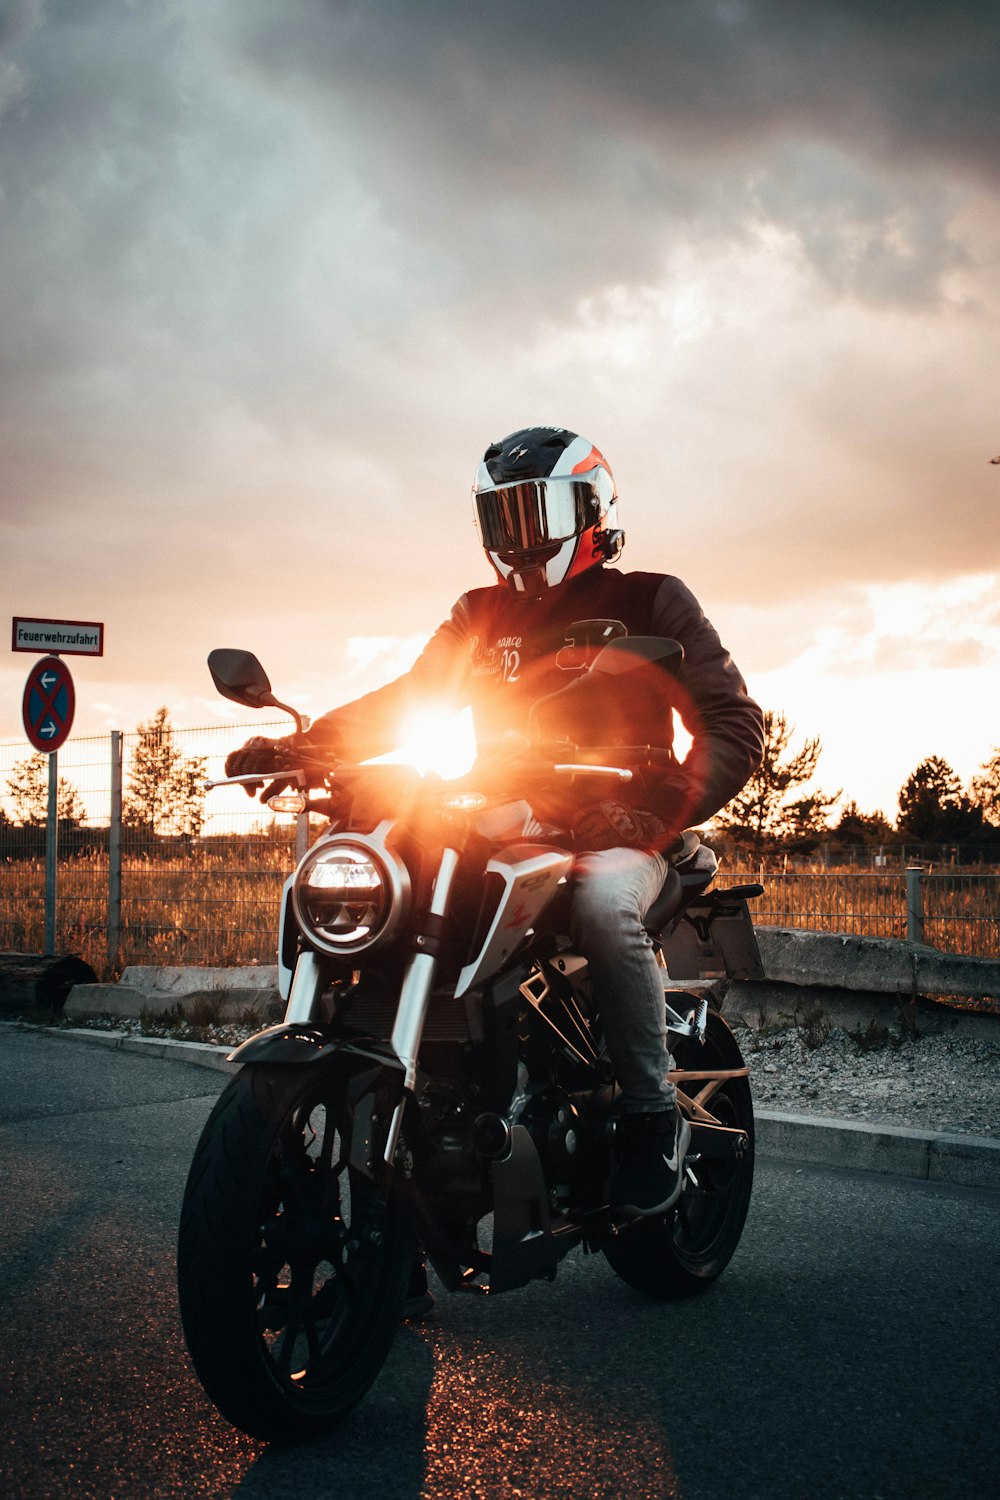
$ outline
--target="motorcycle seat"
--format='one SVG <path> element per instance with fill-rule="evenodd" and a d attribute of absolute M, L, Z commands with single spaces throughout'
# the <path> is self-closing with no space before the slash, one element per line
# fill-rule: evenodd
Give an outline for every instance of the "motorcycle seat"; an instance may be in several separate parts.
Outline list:
<path fill-rule="evenodd" d="M 679 838 L 677 846 L 668 853 L 670 864 L 660 891 L 647 911 L 644 924 L 646 930 L 655 941 L 659 940 L 665 927 L 677 911 L 686 892 L 693 886 L 704 886 L 710 877 L 699 857 L 703 847 L 697 834 L 687 829 Z M 714 857 L 706 849 L 706 853 L 712 862 L 712 873 L 715 867 Z"/>

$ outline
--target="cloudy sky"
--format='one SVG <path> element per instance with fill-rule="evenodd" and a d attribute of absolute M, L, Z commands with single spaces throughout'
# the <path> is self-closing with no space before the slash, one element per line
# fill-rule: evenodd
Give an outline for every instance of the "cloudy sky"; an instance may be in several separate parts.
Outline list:
<path fill-rule="evenodd" d="M 315 713 L 385 677 L 409 657 L 464 589 L 491 580 L 471 525 L 470 478 L 486 442 L 524 424 L 566 424 L 602 447 L 618 478 L 629 566 L 677 573 L 698 593 L 760 701 L 824 741 L 819 783 L 892 813 L 899 785 L 925 755 L 941 754 L 967 779 L 1000 740 L 1000 464 L 1000 326 L 1000 15 L 994 0 L 577 0 L 356 0 L 0 0 L 0 497 L 6 613 L 106 622 L 104 659 L 73 658 L 79 733 L 131 728 L 165 702 L 178 726 L 208 724 L 241 712 L 213 697 L 203 657 L 217 643 L 255 648 L 280 692 Z M 0 671 L 0 740 L 17 741 L 28 656 L 8 654 Z"/>

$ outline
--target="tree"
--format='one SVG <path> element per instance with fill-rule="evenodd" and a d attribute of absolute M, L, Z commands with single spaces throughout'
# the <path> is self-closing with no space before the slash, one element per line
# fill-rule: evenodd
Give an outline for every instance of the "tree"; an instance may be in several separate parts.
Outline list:
<path fill-rule="evenodd" d="M 801 750 L 792 754 L 790 745 L 794 730 L 782 712 L 764 711 L 764 755 L 761 765 L 752 775 L 744 788 L 715 819 L 718 825 L 747 840 L 754 849 L 815 839 L 826 831 L 827 815 L 840 796 L 840 791 L 830 795 L 818 790 L 789 803 L 785 800 L 791 792 L 809 782 L 815 773 L 822 747 L 818 737 L 807 739 Z"/>
<path fill-rule="evenodd" d="M 845 844 L 882 844 L 893 841 L 896 836 L 895 831 L 880 809 L 870 814 L 862 812 L 856 801 L 850 800 L 844 807 L 839 821 L 833 829 L 833 836 L 839 842 Z"/>
<path fill-rule="evenodd" d="M 15 763 L 6 784 L 13 802 L 16 819 L 23 826 L 40 827 L 47 823 L 48 807 L 49 755 L 42 751 L 37 751 L 25 760 Z M 60 824 L 78 826 L 85 815 L 85 809 L 76 786 L 59 776 L 57 784 L 56 816 Z"/>
<path fill-rule="evenodd" d="M 150 721 L 137 726 L 137 742 L 131 756 L 127 794 L 123 803 L 123 821 L 126 826 L 140 830 L 149 835 L 174 834 L 189 838 L 198 837 L 204 821 L 204 797 L 205 757 L 185 757 L 177 745 L 166 707 L 160 707 Z"/>
<path fill-rule="evenodd" d="M 984 763 L 973 778 L 971 785 L 971 801 L 979 810 L 984 821 L 990 825 L 1000 825 L 1000 747 L 996 747 L 990 759 Z"/>
<path fill-rule="evenodd" d="M 959 777 L 942 757 L 930 756 L 920 763 L 901 788 L 899 795 L 899 815 L 897 826 L 900 831 L 922 842 L 944 842 L 974 837 L 982 831 L 983 813 L 963 791 Z"/>

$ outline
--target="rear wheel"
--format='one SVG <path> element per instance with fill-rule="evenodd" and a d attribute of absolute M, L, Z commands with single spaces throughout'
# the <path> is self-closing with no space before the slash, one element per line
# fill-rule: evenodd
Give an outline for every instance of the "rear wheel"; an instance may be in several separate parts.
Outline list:
<path fill-rule="evenodd" d="M 752 1189 L 754 1152 L 754 1123 L 750 1088 L 747 1077 L 725 1078 L 716 1085 L 712 1079 L 680 1079 L 677 1087 L 690 1101 L 702 1096 L 702 1107 L 717 1124 L 742 1131 L 748 1140 L 741 1156 L 696 1157 L 694 1144 L 685 1164 L 686 1184 L 676 1207 L 665 1215 L 628 1225 L 604 1247 L 607 1258 L 621 1279 L 651 1297 L 660 1299 L 690 1295 L 704 1290 L 722 1273 L 737 1248 L 747 1214 Z M 675 1066 L 680 1073 L 727 1073 L 744 1069 L 745 1063 L 727 1023 L 717 1012 L 709 1011 L 704 1044 L 684 1038 L 675 1045 Z M 679 1099 L 682 1109 L 692 1120 L 705 1117 Z"/>
<path fill-rule="evenodd" d="M 185 1337 L 200 1381 L 228 1421 L 253 1436 L 283 1443 L 313 1438 L 333 1426 L 362 1398 L 384 1362 L 401 1317 L 413 1242 L 399 1205 L 350 1164 L 353 1125 L 346 1069 L 336 1065 L 305 1070 L 259 1065 L 245 1069 L 228 1084 L 206 1124 L 190 1172 L 183 1205 L 179 1239 L 178 1288 Z"/>

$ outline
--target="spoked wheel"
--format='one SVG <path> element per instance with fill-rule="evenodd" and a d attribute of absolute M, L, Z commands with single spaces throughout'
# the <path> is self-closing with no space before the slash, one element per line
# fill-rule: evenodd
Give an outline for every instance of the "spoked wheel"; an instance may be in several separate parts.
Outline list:
<path fill-rule="evenodd" d="M 691 1295 L 705 1289 L 722 1273 L 737 1248 L 748 1210 L 753 1181 L 754 1125 L 750 1087 L 746 1076 L 685 1079 L 678 1077 L 678 1093 L 700 1103 L 696 1109 L 678 1099 L 689 1119 L 708 1119 L 719 1125 L 743 1131 L 748 1141 L 741 1155 L 694 1156 L 695 1146 L 687 1159 L 685 1186 L 676 1208 L 667 1214 L 628 1226 L 605 1246 L 605 1254 L 618 1276 L 637 1289 L 658 1299 Z M 685 1039 L 674 1046 L 677 1072 L 720 1075 L 738 1073 L 746 1067 L 738 1046 L 726 1022 L 717 1012 L 709 1011 L 704 1044 Z"/>
<path fill-rule="evenodd" d="M 381 1368 L 400 1321 L 411 1254 L 411 1238 L 401 1207 L 350 1164 L 352 1126 L 344 1067 L 313 1065 L 314 1073 L 259 1064 L 236 1075 L 222 1094 L 205 1127 L 189 1174 L 181 1217 L 178 1260 L 178 1289 L 185 1337 L 200 1381 L 228 1421 L 253 1436 L 283 1443 L 313 1438 L 333 1426 L 359 1401 Z"/>

